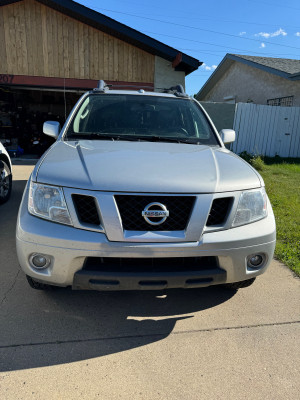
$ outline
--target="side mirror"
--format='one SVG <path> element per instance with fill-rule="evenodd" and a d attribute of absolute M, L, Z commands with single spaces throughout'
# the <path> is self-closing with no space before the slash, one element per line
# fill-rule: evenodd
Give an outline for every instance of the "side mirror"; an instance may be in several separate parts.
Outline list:
<path fill-rule="evenodd" d="M 60 127 L 60 123 L 56 121 L 48 121 L 43 124 L 43 130 L 44 134 L 45 134 L 52 137 L 56 139 L 59 135 L 61 129 Z"/>
<path fill-rule="evenodd" d="M 235 131 L 231 129 L 222 129 L 219 133 L 224 144 L 228 144 L 234 142 L 236 137 Z"/>

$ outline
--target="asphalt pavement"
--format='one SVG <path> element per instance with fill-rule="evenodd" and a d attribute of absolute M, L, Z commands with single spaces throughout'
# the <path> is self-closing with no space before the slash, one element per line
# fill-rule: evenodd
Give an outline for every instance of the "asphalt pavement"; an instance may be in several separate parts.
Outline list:
<path fill-rule="evenodd" d="M 13 166 L 14 180 L 12 196 L 9 202 L 0 207 L 0 260 L 1 268 L 0 291 L 0 399 L 164 399 L 281 399 L 298 399 L 300 391 L 299 368 L 300 360 L 300 281 L 282 264 L 274 260 L 267 272 L 256 280 L 253 286 L 235 292 L 216 287 L 194 290 L 173 290 L 167 293 L 147 292 L 80 292 L 64 289 L 48 292 L 35 291 L 28 286 L 24 275 L 19 269 L 15 248 L 15 227 L 18 209 L 26 181 L 33 167 L 28 161 L 26 166 L 20 162 Z"/>

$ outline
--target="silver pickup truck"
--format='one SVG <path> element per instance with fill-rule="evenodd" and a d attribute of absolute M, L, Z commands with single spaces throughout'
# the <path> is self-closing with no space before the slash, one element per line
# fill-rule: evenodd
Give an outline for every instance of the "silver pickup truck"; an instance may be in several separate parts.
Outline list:
<path fill-rule="evenodd" d="M 36 289 L 48 289 L 52 286 L 70 286 L 74 289 L 115 290 L 158 290 L 170 288 L 195 288 L 221 284 L 234 289 L 249 286 L 257 276 L 265 272 L 273 256 L 275 244 L 275 221 L 271 206 L 265 191 L 263 179 L 249 164 L 225 148 L 224 144 L 235 140 L 235 131 L 223 129 L 219 135 L 211 120 L 198 102 L 185 94 L 180 86 L 173 87 L 163 93 L 136 91 L 111 90 L 100 80 L 98 88 L 83 95 L 75 106 L 62 129 L 56 121 L 44 123 L 44 133 L 58 138 L 37 164 L 27 184 L 19 211 L 16 236 L 18 259 L 30 285 Z"/>

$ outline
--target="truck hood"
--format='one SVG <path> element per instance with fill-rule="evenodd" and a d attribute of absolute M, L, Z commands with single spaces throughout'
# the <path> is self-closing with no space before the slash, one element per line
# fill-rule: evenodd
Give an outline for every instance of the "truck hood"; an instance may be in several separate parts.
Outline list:
<path fill-rule="evenodd" d="M 260 187 L 262 183 L 259 175 L 251 166 L 234 154 L 224 148 L 185 144 L 157 142 L 101 141 L 82 140 L 75 142 L 69 142 L 57 141 L 48 151 L 38 164 L 32 179 L 42 183 L 60 186 L 92 190 L 119 192 L 170 193 L 213 193 L 248 189 Z"/>

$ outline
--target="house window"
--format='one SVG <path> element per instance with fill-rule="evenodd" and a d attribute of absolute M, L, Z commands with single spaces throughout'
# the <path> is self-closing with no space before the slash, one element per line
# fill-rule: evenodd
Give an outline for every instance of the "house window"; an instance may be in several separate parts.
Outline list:
<path fill-rule="evenodd" d="M 231 104 L 235 104 L 236 102 L 236 96 L 230 95 L 232 96 L 229 96 L 223 97 L 224 102 Z"/>
<path fill-rule="evenodd" d="M 288 107 L 293 105 L 293 100 L 294 96 L 289 96 L 285 97 L 281 97 L 279 98 L 269 99 L 267 101 L 267 105 L 274 106 L 288 106 Z"/>

